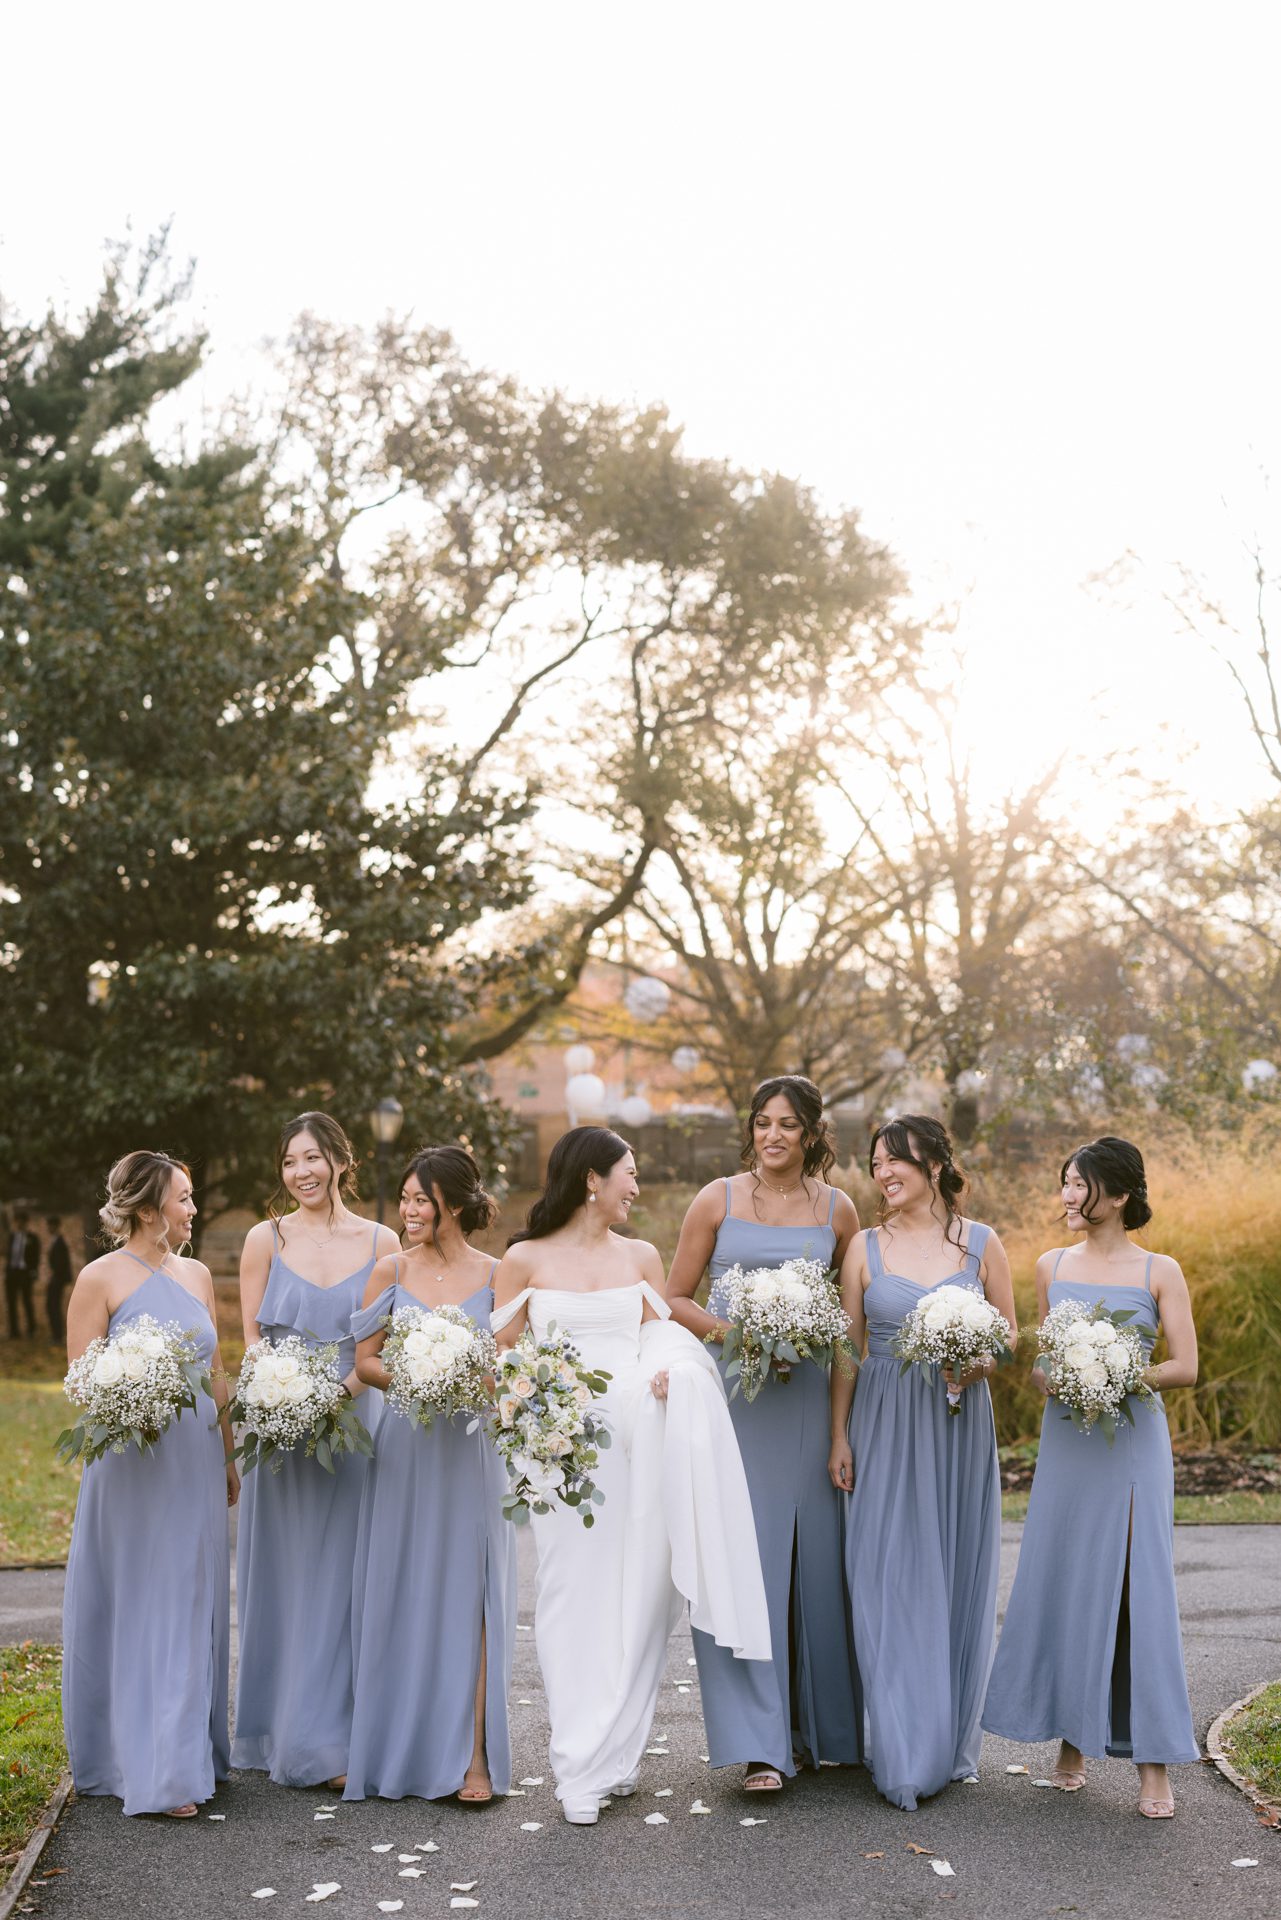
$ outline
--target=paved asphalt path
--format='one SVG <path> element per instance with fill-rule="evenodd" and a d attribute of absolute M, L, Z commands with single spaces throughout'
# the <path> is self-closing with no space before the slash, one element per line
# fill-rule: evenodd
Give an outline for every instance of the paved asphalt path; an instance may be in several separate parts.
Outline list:
<path fill-rule="evenodd" d="M 1054 1756 L 987 1740 L 978 1785 L 956 1785 L 911 1815 L 881 1803 L 861 1769 L 804 1774 L 783 1795 L 748 1798 L 704 1764 L 698 1694 L 687 1631 L 674 1636 L 653 1742 L 670 1750 L 646 1758 L 638 1795 L 604 1814 L 597 1829 L 571 1829 L 559 1817 L 547 1773 L 545 1708 L 531 1631 L 519 1632 L 512 1709 L 517 1776 L 544 1776 L 520 1796 L 470 1813 L 451 1803 L 340 1804 L 331 1819 L 315 1819 L 334 1795 L 272 1788 L 259 1774 L 236 1774 L 196 1822 L 123 1818 L 114 1800 L 86 1799 L 71 1806 L 42 1865 L 63 1871 L 29 1891 L 26 1908 L 48 1920 L 170 1920 L 302 1914 L 314 1882 L 339 1882 L 340 1892 L 307 1908 L 328 1920 L 377 1920 L 380 1902 L 402 1900 L 402 1920 L 451 1920 L 450 1899 L 473 1898 L 476 1920 L 620 1920 L 659 1914 L 689 1920 L 946 1916 L 959 1920 L 1030 1920 L 1068 1914 L 1087 1920 L 1205 1915 L 1212 1920 L 1277 1920 L 1281 1913 L 1281 1835 L 1261 1830 L 1246 1802 L 1208 1764 L 1178 1769 L 1179 1816 L 1171 1823 L 1145 1823 L 1134 1812 L 1136 1774 L 1122 1762 L 1095 1763 L 1086 1791 L 1071 1797 L 1032 1786 Z M 1262 1678 L 1281 1674 L 1281 1529 L 1200 1526 L 1176 1530 L 1179 1582 L 1194 1713 L 1202 1740 L 1212 1717 Z M 50 1632 L 58 1575 L 0 1574 L 0 1629 L 5 1640 Z M 1012 1576 L 1020 1528 L 1005 1528 L 1002 1605 Z M 400 1855 L 434 1839 L 415 1877 L 401 1877 Z M 533 1567 L 527 1553 L 522 1566 L 521 1621 L 531 1620 Z M 941 1878 L 913 1845 L 949 1860 L 955 1874 Z M 1249 1856 L 1260 1866 L 1234 1870 L 1232 1859 Z M 451 1883 L 476 1882 L 469 1896 L 451 1891 Z M 1027 1762 L 1029 1775 L 1007 1775 L 1012 1762 Z M 644 1816 L 662 1811 L 668 1824 L 648 1826 Z M 272 1900 L 250 1899 L 263 1886 L 277 1889 Z M 689 1814 L 700 1795 L 711 1814 Z"/>

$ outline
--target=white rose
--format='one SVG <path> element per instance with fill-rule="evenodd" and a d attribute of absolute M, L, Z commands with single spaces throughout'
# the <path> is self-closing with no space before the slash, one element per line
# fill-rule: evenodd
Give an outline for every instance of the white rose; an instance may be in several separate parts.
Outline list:
<path fill-rule="evenodd" d="M 951 1325 L 951 1310 L 946 1302 L 932 1301 L 924 1310 L 923 1319 L 925 1327 L 931 1331 L 941 1331 Z"/>
<path fill-rule="evenodd" d="M 254 1363 L 253 1372 L 255 1379 L 264 1381 L 278 1377 L 278 1360 L 272 1348 L 268 1348 L 257 1357 Z"/>
<path fill-rule="evenodd" d="M 573 1398 L 576 1405 L 581 1408 L 588 1407 L 593 1397 L 592 1392 L 586 1385 L 580 1384 L 574 1389 Z"/>
<path fill-rule="evenodd" d="M 299 1370 L 280 1382 L 285 1401 L 292 1405 L 301 1405 L 312 1397 L 313 1388 L 311 1380 Z"/>
<path fill-rule="evenodd" d="M 809 1290 L 802 1282 L 795 1280 L 785 1280 L 779 1284 L 778 1295 L 786 1304 L 796 1307 L 803 1307 L 809 1303 Z"/>
<path fill-rule="evenodd" d="M 780 1289 L 780 1283 L 773 1275 L 765 1274 L 753 1282 L 750 1289 L 751 1295 L 758 1301 L 762 1303 L 772 1302 L 778 1296 Z"/>
<path fill-rule="evenodd" d="M 1084 1331 L 1084 1337 L 1097 1346 L 1105 1346 L 1111 1344 L 1115 1338 L 1115 1329 L 1111 1322 L 1105 1321 L 1100 1321 L 1090 1324 Z"/>
<path fill-rule="evenodd" d="M 122 1355 L 122 1364 L 125 1377 L 131 1382 L 140 1382 L 145 1376 L 148 1369 L 148 1362 L 145 1354 L 131 1348 Z"/>
<path fill-rule="evenodd" d="M 114 1387 L 124 1378 L 124 1368 L 121 1356 L 113 1347 L 109 1346 L 95 1359 L 92 1376 L 94 1384 L 106 1388 Z"/>
<path fill-rule="evenodd" d="M 432 1385 L 438 1373 L 438 1369 L 428 1354 L 407 1356 L 406 1369 L 411 1384 L 416 1388 L 424 1389 Z"/>
<path fill-rule="evenodd" d="M 1091 1389 L 1096 1389 L 1105 1385 L 1108 1380 L 1108 1369 L 1099 1361 L 1092 1360 L 1080 1368 L 1080 1377 L 1082 1384 Z"/>
<path fill-rule="evenodd" d="M 1118 1342 L 1106 1350 L 1103 1357 L 1108 1370 L 1114 1379 L 1123 1379 L 1129 1369 L 1130 1363 L 1129 1352 L 1123 1343 Z"/>
<path fill-rule="evenodd" d="M 1082 1369 L 1094 1362 L 1094 1353 L 1092 1344 L 1077 1339 L 1067 1346 L 1064 1355 L 1065 1363 L 1073 1369 Z"/>
<path fill-rule="evenodd" d="M 517 1410 L 520 1404 L 515 1395 L 508 1394 L 501 1397 L 498 1402 L 498 1409 L 501 1422 L 505 1428 L 511 1428 L 514 1424 Z"/>
<path fill-rule="evenodd" d="M 302 1370 L 298 1358 L 294 1355 L 286 1353 L 276 1357 L 274 1365 L 275 1376 L 282 1382 L 288 1382 L 298 1378 Z"/>
<path fill-rule="evenodd" d="M 986 1330 L 990 1323 L 990 1312 L 987 1302 L 972 1293 L 961 1310 L 961 1318 L 964 1325 L 971 1330 Z"/>
<path fill-rule="evenodd" d="M 158 1332 L 147 1332 L 140 1336 L 138 1343 L 139 1350 L 151 1359 L 160 1358 L 166 1350 L 166 1343 L 164 1337 Z"/>
<path fill-rule="evenodd" d="M 554 1432 L 547 1437 L 546 1448 L 548 1454 L 554 1458 L 560 1458 L 572 1452 L 572 1441 L 562 1432 Z"/>
<path fill-rule="evenodd" d="M 285 1391 L 283 1383 L 277 1378 L 274 1372 L 270 1372 L 263 1378 L 260 1368 L 255 1374 L 255 1403 L 268 1410 L 279 1408 L 284 1403 Z"/>
<path fill-rule="evenodd" d="M 406 1355 L 412 1357 L 423 1356 L 431 1349 L 431 1340 L 425 1329 L 415 1328 L 408 1333 L 403 1344 L 403 1350 Z"/>

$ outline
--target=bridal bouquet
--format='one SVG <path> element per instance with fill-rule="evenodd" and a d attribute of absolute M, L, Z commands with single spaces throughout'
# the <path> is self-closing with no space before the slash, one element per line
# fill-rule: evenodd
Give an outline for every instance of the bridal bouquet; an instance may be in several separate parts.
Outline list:
<path fill-rule="evenodd" d="M 721 1277 L 718 1289 L 730 1326 L 721 1343 L 726 1379 L 733 1381 L 730 1399 L 741 1390 L 749 1403 L 759 1394 L 773 1362 L 783 1381 L 790 1378 L 790 1366 L 806 1359 L 825 1367 L 837 1359 L 848 1368 L 854 1363 L 848 1336 L 849 1320 L 841 1304 L 833 1270 L 817 1260 L 792 1259 L 777 1267 L 745 1270 L 736 1264 Z"/>
<path fill-rule="evenodd" d="M 513 1483 L 502 1499 L 503 1512 L 515 1523 L 526 1524 L 531 1514 L 546 1515 L 556 1502 L 578 1510 L 585 1528 L 594 1525 L 593 1505 L 602 1505 L 605 1497 L 592 1478 L 601 1450 L 611 1445 L 611 1435 L 603 1416 L 593 1410 L 593 1403 L 605 1390 L 611 1374 L 585 1367 L 575 1346 L 552 1325 L 541 1342 L 527 1329 L 515 1346 L 498 1356 L 494 1410 L 490 1417 L 490 1434 Z"/>
<path fill-rule="evenodd" d="M 386 1397 L 390 1404 L 415 1423 L 429 1429 L 438 1414 L 448 1419 L 461 1412 L 476 1415 L 489 1404 L 489 1381 L 497 1365 L 497 1349 L 491 1332 L 477 1325 L 459 1306 L 447 1304 L 438 1308 L 401 1307 L 391 1316 L 380 1357 L 391 1381 Z M 479 1422 L 477 1416 L 468 1423 L 467 1432 L 474 1431 Z"/>
<path fill-rule="evenodd" d="M 1038 1364 L 1046 1375 L 1050 1394 L 1062 1403 L 1065 1415 L 1079 1430 L 1088 1431 L 1097 1423 L 1106 1434 L 1109 1446 L 1114 1442 L 1118 1414 L 1133 1426 L 1133 1416 L 1128 1401 L 1131 1394 L 1153 1407 L 1158 1397 L 1142 1378 L 1148 1364 L 1148 1353 L 1139 1331 L 1123 1324 L 1134 1316 L 1126 1310 L 1109 1310 L 1101 1300 L 1090 1306 L 1066 1299 L 1051 1309 L 1038 1332 Z"/>
<path fill-rule="evenodd" d="M 139 1315 L 125 1323 L 115 1334 L 93 1339 L 67 1372 L 63 1386 L 68 1399 L 83 1411 L 74 1425 L 60 1434 L 54 1446 L 64 1462 L 96 1460 L 108 1451 L 122 1454 L 130 1443 L 145 1453 L 153 1447 L 174 1418 L 187 1409 L 195 1410 L 205 1375 L 193 1333 L 184 1333 L 175 1322 L 158 1323 L 151 1315 Z"/>
<path fill-rule="evenodd" d="M 960 1285 L 943 1284 L 926 1293 L 918 1305 L 905 1318 L 894 1341 L 894 1351 L 902 1361 L 900 1375 L 913 1366 L 952 1367 L 961 1374 L 989 1355 L 999 1360 L 1009 1354 L 1010 1323 L 982 1294 Z M 948 1387 L 948 1414 L 959 1414 L 962 1389 Z"/>
<path fill-rule="evenodd" d="M 290 1335 L 275 1345 L 263 1338 L 246 1348 L 239 1379 L 227 1412 L 243 1434 L 235 1453 L 247 1472 L 268 1461 L 273 1472 L 281 1471 L 286 1453 L 301 1444 L 306 1458 L 314 1457 L 326 1471 L 333 1472 L 335 1459 L 350 1451 L 372 1456 L 373 1448 L 369 1434 L 355 1412 L 338 1372 L 338 1347 L 334 1342 L 314 1348 L 298 1335 Z"/>

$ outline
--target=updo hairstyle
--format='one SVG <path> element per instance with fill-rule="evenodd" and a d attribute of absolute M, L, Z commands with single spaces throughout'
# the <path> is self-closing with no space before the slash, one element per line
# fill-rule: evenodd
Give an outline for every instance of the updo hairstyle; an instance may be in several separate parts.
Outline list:
<path fill-rule="evenodd" d="M 830 1124 L 825 1115 L 823 1097 L 816 1083 L 800 1073 L 787 1073 L 764 1080 L 753 1091 L 746 1120 L 740 1158 L 746 1170 L 756 1173 L 754 1130 L 757 1117 L 767 1103 L 779 1094 L 786 1098 L 804 1130 L 802 1177 L 825 1178 L 835 1161 L 835 1146 Z"/>
<path fill-rule="evenodd" d="M 958 1202 L 966 1190 L 967 1178 L 955 1161 L 952 1141 L 944 1125 L 934 1117 L 923 1115 L 901 1115 L 877 1128 L 870 1141 L 868 1165 L 870 1175 L 878 1144 L 891 1158 L 910 1164 L 925 1176 L 942 1200 L 946 1211 L 945 1240 L 952 1240 L 961 1249 Z M 882 1192 L 879 1204 L 880 1223 L 884 1225 L 892 1213 Z M 913 1138 L 917 1144 L 919 1154 L 912 1149 Z"/>
<path fill-rule="evenodd" d="M 1064 1162 L 1060 1174 L 1060 1186 L 1073 1165 L 1087 1186 L 1087 1203 L 1081 1215 L 1094 1225 L 1096 1217 L 1093 1210 L 1101 1198 L 1127 1196 L 1121 1222 L 1126 1231 L 1135 1231 L 1146 1225 L 1152 1218 L 1142 1154 L 1136 1145 L 1117 1136 L 1103 1136 L 1073 1151 Z"/>
<path fill-rule="evenodd" d="M 338 1201 L 357 1199 L 356 1160 L 355 1151 L 343 1128 L 330 1115 L 317 1111 L 307 1111 L 293 1118 L 283 1127 L 277 1145 L 275 1164 L 277 1187 L 268 1204 L 268 1215 L 273 1220 L 280 1220 L 282 1210 L 289 1208 L 290 1197 L 283 1182 L 283 1163 L 292 1140 L 303 1131 L 310 1132 L 330 1170 L 330 1218 L 332 1222 Z M 336 1170 L 338 1174 L 336 1187 L 332 1179 Z"/>
<path fill-rule="evenodd" d="M 457 1217 L 461 1232 L 466 1237 L 491 1225 L 498 1212 L 497 1204 L 483 1185 L 479 1166 L 471 1154 L 459 1145 L 424 1146 L 416 1151 L 405 1166 L 400 1182 L 401 1190 L 412 1175 L 431 1199 L 438 1193 L 446 1208 Z M 440 1251 L 437 1235 L 439 1218 L 432 1225 L 432 1244 Z"/>
<path fill-rule="evenodd" d="M 508 1247 L 524 1240 L 542 1238 L 565 1225 L 578 1209 L 586 1204 L 589 1171 L 603 1178 L 633 1148 L 611 1129 L 584 1125 L 569 1130 L 558 1139 L 550 1154 L 543 1193 L 528 1211 L 525 1227 L 508 1237 Z"/>
<path fill-rule="evenodd" d="M 147 1209 L 161 1213 L 173 1176 L 179 1172 L 190 1178 L 190 1170 L 185 1164 L 163 1153 L 147 1150 L 137 1150 L 124 1155 L 113 1164 L 107 1177 L 106 1200 L 98 1212 L 102 1227 L 101 1237 L 113 1248 L 123 1247 L 143 1223 L 142 1216 Z M 167 1245 L 167 1228 L 158 1239 L 165 1252 L 182 1252 Z"/>

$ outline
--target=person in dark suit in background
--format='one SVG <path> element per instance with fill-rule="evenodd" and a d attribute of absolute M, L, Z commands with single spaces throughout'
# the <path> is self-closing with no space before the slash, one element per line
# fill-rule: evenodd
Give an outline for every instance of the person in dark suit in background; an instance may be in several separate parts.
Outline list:
<path fill-rule="evenodd" d="M 25 1319 L 26 1335 L 30 1339 L 35 1334 L 34 1288 L 39 1266 L 40 1250 L 39 1240 L 29 1227 L 29 1216 L 24 1210 L 15 1209 L 6 1251 L 5 1290 L 9 1338 L 19 1338 L 19 1317 Z"/>
<path fill-rule="evenodd" d="M 45 1302 L 52 1342 L 56 1346 L 61 1346 L 64 1336 L 63 1293 L 70 1286 L 72 1277 L 70 1251 L 61 1231 L 60 1216 L 48 1216 L 45 1223 L 49 1233 L 45 1249 L 48 1268 Z"/>

